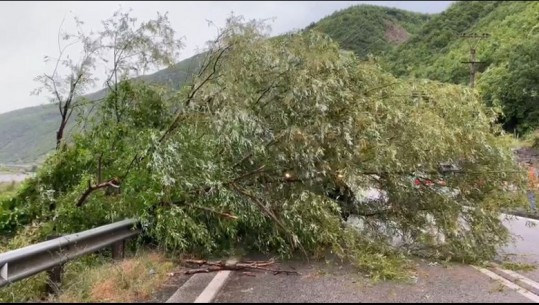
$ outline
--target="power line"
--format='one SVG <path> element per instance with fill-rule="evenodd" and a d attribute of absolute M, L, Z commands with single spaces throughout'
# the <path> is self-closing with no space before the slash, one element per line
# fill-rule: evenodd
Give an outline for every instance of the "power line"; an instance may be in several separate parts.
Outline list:
<path fill-rule="evenodd" d="M 471 40 L 470 47 L 470 61 L 464 61 L 460 62 L 470 64 L 470 79 L 469 83 L 471 88 L 473 88 L 475 84 L 475 77 L 477 68 L 476 64 L 477 64 L 486 62 L 476 61 L 476 48 L 478 43 L 481 39 L 485 39 L 491 36 L 487 33 L 478 34 L 474 33 L 467 34 L 463 33 L 459 37 Z"/>

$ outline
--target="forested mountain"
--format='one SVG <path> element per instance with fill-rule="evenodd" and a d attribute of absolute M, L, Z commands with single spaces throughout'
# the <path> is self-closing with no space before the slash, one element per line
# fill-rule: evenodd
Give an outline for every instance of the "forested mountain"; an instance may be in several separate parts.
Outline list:
<path fill-rule="evenodd" d="M 398 76 L 425 78 L 459 84 L 468 84 L 470 76 L 470 65 L 461 62 L 470 61 L 470 47 L 476 47 L 476 60 L 481 62 L 477 67 L 476 85 L 488 105 L 501 105 L 506 116 L 502 120 L 507 131 L 527 132 L 539 126 L 539 2 L 529 1 L 472 1 L 470 2 L 456 2 L 441 14 L 433 17 L 415 36 L 393 50 L 383 59 L 388 69 Z M 472 35 L 488 34 L 488 38 L 482 39 L 461 38 L 461 34 Z"/>
<path fill-rule="evenodd" d="M 307 29 L 312 29 L 326 33 L 334 40 L 338 42 L 342 48 L 353 51 L 362 58 L 369 54 L 382 55 L 391 50 L 396 46 L 406 41 L 420 30 L 424 24 L 432 18 L 431 15 L 416 13 L 398 9 L 368 5 L 359 5 L 338 11 L 307 27 Z"/>

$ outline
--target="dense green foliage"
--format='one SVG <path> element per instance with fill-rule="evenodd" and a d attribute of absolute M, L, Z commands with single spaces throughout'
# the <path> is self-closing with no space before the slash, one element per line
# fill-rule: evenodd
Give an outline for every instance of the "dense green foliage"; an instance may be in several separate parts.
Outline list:
<path fill-rule="evenodd" d="M 237 247 L 287 255 L 302 253 L 309 256 L 323 254 L 330 250 L 375 276 L 391 278 L 402 274 L 389 266 L 402 261 L 404 250 L 421 250 L 431 254 L 468 261 L 478 261 L 494 257 L 497 247 L 507 241 L 508 233 L 498 216 L 502 209 L 526 205 L 522 192 L 506 192 L 504 182 L 520 188 L 523 181 L 507 140 L 493 122 L 497 113 L 483 104 L 472 91 L 461 86 L 428 81 L 410 83 L 385 74 L 375 63 L 362 61 L 350 52 L 344 52 L 329 38 L 316 32 L 294 33 L 272 41 L 262 34 L 261 25 L 232 18 L 203 61 L 201 71 L 191 84 L 178 91 L 130 81 L 124 82 L 99 105 L 98 124 L 75 136 L 72 142 L 47 160 L 36 177 L 26 182 L 16 196 L 1 203 L 12 211 L 8 219 L 0 219 L 3 230 L 17 230 L 20 237 L 30 231 L 33 241 L 54 232 L 63 233 L 78 231 L 127 217 L 137 217 L 143 222 L 145 235 L 169 251 L 187 251 L 200 254 L 216 254 Z M 415 189 L 409 178 L 419 171 L 432 172 L 446 161 L 458 162 L 463 172 L 445 177 L 448 188 L 460 190 L 456 198 L 428 189 Z M 373 186 L 383 191 L 387 202 L 334 201 L 326 195 L 332 188 L 347 186 L 359 198 L 361 190 Z M 361 219 L 363 226 L 357 230 L 344 225 L 340 213 L 347 210 Z M 392 240 L 401 233 L 409 246 L 392 247 Z M 445 238 L 443 242 L 426 233 L 432 226 Z M 121 186 L 119 193 L 110 187 L 110 183 Z"/>
<path fill-rule="evenodd" d="M 483 73 L 481 80 L 480 87 L 486 102 L 490 104 L 503 106 L 505 118 L 503 120 L 505 127 L 510 130 L 515 130 L 519 132 L 526 132 L 536 130 L 539 126 L 539 23 L 537 22 L 535 35 L 529 35 L 530 39 L 515 43 L 512 50 L 505 63 L 494 67 L 489 67 L 489 69 Z"/>
<path fill-rule="evenodd" d="M 430 15 L 410 12 L 398 9 L 368 5 L 357 5 L 334 13 L 307 27 L 309 29 L 320 31 L 327 34 L 334 40 L 338 42 L 343 49 L 354 51 L 359 57 L 365 57 L 370 54 L 382 55 L 392 49 L 397 45 L 405 41 L 412 35 L 418 32 L 422 25 L 432 18 Z"/>
<path fill-rule="evenodd" d="M 503 108 L 505 116 L 502 120 L 509 131 L 526 132 L 538 126 L 537 112 L 539 111 L 539 104 L 533 102 L 538 87 L 534 77 L 539 58 L 536 51 L 539 38 L 539 3 L 531 1 L 516 1 L 512 2 L 498 1 L 483 2 L 472 1 L 470 2 L 457 2 L 425 25 L 418 34 L 394 50 L 384 61 L 389 69 L 398 76 L 409 76 L 419 78 L 427 78 L 452 83 L 469 84 L 469 65 L 460 62 L 470 60 L 470 43 L 476 43 L 478 61 L 482 61 L 478 68 L 476 82 L 488 105 L 497 104 Z M 488 33 L 491 37 L 478 41 L 458 37 L 463 33 Z"/>

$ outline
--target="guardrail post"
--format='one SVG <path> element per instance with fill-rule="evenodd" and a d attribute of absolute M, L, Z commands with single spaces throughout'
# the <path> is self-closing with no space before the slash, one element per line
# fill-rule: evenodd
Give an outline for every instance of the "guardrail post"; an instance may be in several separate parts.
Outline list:
<path fill-rule="evenodd" d="M 64 264 L 63 264 L 56 266 L 46 271 L 48 276 L 47 287 L 47 291 L 49 294 L 53 294 L 57 295 L 59 293 L 60 289 L 60 288 L 64 266 Z M 51 240 L 60 237 L 60 235 L 52 235 L 47 238 L 47 240 Z"/>
<path fill-rule="evenodd" d="M 47 291 L 48 293 L 57 295 L 59 293 L 60 289 L 60 288 L 64 266 L 63 265 L 56 266 L 49 270 L 47 270 L 47 273 L 49 278 L 47 284 Z"/>
<path fill-rule="evenodd" d="M 125 256 L 125 240 L 124 240 L 116 242 L 112 246 L 112 258 L 115 260 L 120 260 L 124 258 Z"/>

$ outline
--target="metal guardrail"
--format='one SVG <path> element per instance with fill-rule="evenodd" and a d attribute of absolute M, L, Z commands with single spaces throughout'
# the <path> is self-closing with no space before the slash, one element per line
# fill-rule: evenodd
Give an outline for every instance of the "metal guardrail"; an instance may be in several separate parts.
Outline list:
<path fill-rule="evenodd" d="M 48 272 L 50 277 L 49 290 L 57 290 L 50 284 L 57 284 L 60 282 L 63 264 L 77 257 L 97 251 L 105 247 L 112 245 L 113 259 L 122 258 L 124 254 L 124 250 L 125 240 L 138 234 L 139 230 L 133 230 L 137 220 L 131 219 L 121 221 L 99 227 L 78 233 L 64 236 L 0 254 L 0 287 L 2 287 L 44 271 Z"/>

